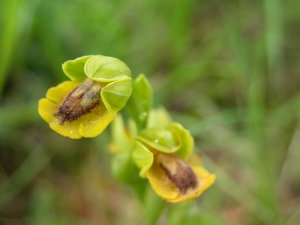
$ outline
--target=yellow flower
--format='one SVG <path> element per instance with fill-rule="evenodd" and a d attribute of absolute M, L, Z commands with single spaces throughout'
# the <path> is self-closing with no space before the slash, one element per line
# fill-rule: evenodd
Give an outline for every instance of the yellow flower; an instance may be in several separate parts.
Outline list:
<path fill-rule="evenodd" d="M 153 127 L 141 131 L 136 139 L 136 142 L 133 151 L 133 158 L 136 164 L 140 169 L 140 176 L 148 179 L 154 191 L 164 199 L 170 202 L 180 202 L 200 196 L 203 192 L 213 184 L 215 179 L 215 175 L 210 173 L 200 166 L 199 160 L 195 155 L 191 156 L 194 144 L 193 138 L 187 130 L 177 123 L 170 123 L 169 125 L 158 128 Z"/>
<path fill-rule="evenodd" d="M 46 98 L 40 99 L 38 110 L 41 116 L 49 125 L 51 129 L 64 136 L 74 139 L 78 139 L 82 137 L 94 137 L 101 133 L 114 118 L 114 114 L 108 111 L 104 105 L 99 99 L 100 92 L 98 91 L 97 101 L 87 94 L 88 92 L 84 93 L 82 89 L 85 89 L 88 84 L 93 83 L 88 77 L 87 80 L 83 83 L 76 81 L 67 81 L 60 84 L 56 87 L 50 88 L 47 93 Z M 87 107 L 83 107 L 85 103 Z M 83 96 L 79 94 L 82 92 Z"/>
<path fill-rule="evenodd" d="M 41 116 L 49 125 L 51 129 L 64 136 L 74 139 L 78 139 L 84 137 L 94 137 L 100 134 L 114 118 L 117 112 L 123 108 L 130 96 L 132 90 L 131 81 L 131 74 L 129 68 L 121 61 L 115 58 L 98 55 L 94 56 L 86 56 L 78 58 L 74 60 L 70 60 L 63 64 L 63 71 L 71 80 L 62 83 L 55 87 L 49 89 L 45 97 L 39 101 L 38 111 Z"/>
<path fill-rule="evenodd" d="M 187 163 L 175 154 L 170 154 L 158 153 L 154 156 L 154 160 L 152 165 L 145 175 L 148 179 L 154 191 L 160 196 L 164 199 L 170 202 L 180 202 L 200 196 L 203 192 L 213 184 L 215 179 L 215 175 L 210 173 L 203 168 L 198 165 L 198 163 L 192 162 Z"/>

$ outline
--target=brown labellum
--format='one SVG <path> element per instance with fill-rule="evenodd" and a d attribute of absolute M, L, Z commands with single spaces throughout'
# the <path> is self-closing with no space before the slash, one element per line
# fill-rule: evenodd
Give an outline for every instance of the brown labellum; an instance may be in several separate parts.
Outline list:
<path fill-rule="evenodd" d="M 167 163 L 161 162 L 160 166 L 164 171 L 171 182 L 179 189 L 182 194 L 185 194 L 188 189 L 191 188 L 196 188 L 198 184 L 196 175 L 189 165 L 179 159 L 175 159 L 175 160 L 170 163 L 170 162 Z"/>
<path fill-rule="evenodd" d="M 73 90 L 63 101 L 58 109 L 58 112 L 54 116 L 59 117 L 61 126 L 66 121 L 73 121 L 77 119 L 81 116 L 90 112 L 94 108 L 101 103 L 100 92 L 103 85 L 100 83 L 87 78 L 84 82 Z"/>

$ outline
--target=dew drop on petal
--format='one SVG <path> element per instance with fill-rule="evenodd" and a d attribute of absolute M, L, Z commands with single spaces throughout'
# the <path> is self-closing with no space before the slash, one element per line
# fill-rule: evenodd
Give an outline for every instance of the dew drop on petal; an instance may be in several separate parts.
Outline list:
<path fill-rule="evenodd" d="M 145 112 L 141 113 L 140 113 L 139 117 L 142 121 L 143 120 L 147 117 L 147 113 Z"/>

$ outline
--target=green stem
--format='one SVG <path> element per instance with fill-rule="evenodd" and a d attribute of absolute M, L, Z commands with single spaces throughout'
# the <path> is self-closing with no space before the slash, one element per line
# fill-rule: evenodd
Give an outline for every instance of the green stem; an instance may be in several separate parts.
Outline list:
<path fill-rule="evenodd" d="M 8 69 L 16 38 L 17 32 L 16 32 L 18 24 L 17 25 L 18 16 L 17 16 L 19 1 L 17 0 L 11 0 L 9 1 L 3 1 L 4 6 L 1 7 L 3 7 L 1 11 L 2 11 L 3 15 L 2 15 L 4 23 L 1 33 L 2 35 L 0 41 L 1 56 L 0 61 L 0 99 L 1 97 L 4 85 L 7 75 Z"/>
<path fill-rule="evenodd" d="M 282 72 L 283 58 L 282 60 L 283 45 L 284 25 L 283 20 L 282 5 L 280 0 L 264 0 L 265 20 L 266 29 L 265 32 L 265 45 L 267 56 L 267 63 L 269 75 L 269 83 L 275 85 L 270 89 L 275 91 L 278 95 L 282 89 L 283 81 Z"/>

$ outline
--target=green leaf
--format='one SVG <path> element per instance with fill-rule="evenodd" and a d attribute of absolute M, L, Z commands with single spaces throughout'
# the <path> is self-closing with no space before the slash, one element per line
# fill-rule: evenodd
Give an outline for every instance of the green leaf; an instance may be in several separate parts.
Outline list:
<path fill-rule="evenodd" d="M 131 78 L 131 72 L 130 70 L 125 63 L 120 60 L 116 58 L 99 55 L 98 55 L 91 57 L 86 63 L 84 67 L 85 74 L 91 79 L 100 82 L 109 82 L 116 81 L 122 79 L 126 79 Z"/>
<path fill-rule="evenodd" d="M 133 89 L 132 94 L 126 105 L 129 113 L 135 121 L 137 125 L 140 130 L 144 129 L 146 127 L 149 113 L 152 103 L 152 90 L 150 85 L 148 81 L 145 76 L 141 73 L 135 80 L 132 85 L 133 85 Z"/>
<path fill-rule="evenodd" d="M 133 158 L 137 166 L 141 169 L 140 174 L 141 177 L 145 177 L 146 172 L 149 170 L 153 163 L 154 157 L 152 152 L 147 149 L 148 148 L 138 141 L 137 140 L 134 148 L 133 151 Z"/>
<path fill-rule="evenodd" d="M 90 56 L 85 56 L 77 58 L 78 59 L 70 60 L 66 61 L 62 66 L 62 68 L 64 72 L 71 80 L 82 81 L 86 79 L 87 77 L 87 76 L 84 71 L 84 68 L 85 64 L 92 56 L 88 55 Z"/>

